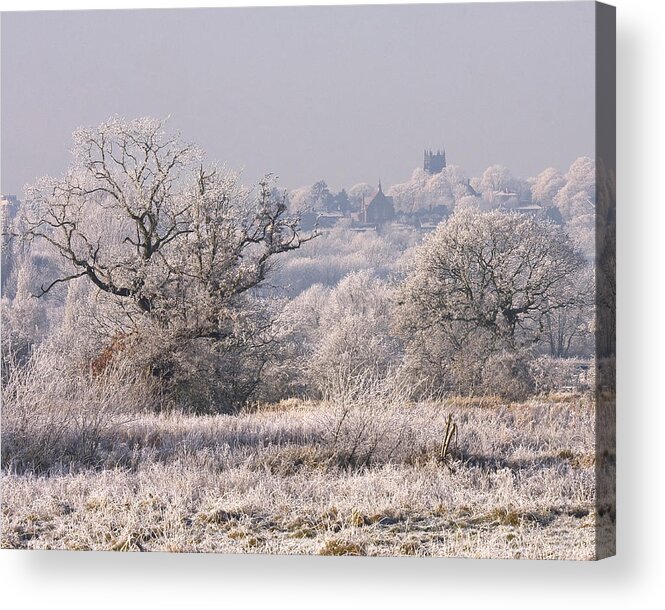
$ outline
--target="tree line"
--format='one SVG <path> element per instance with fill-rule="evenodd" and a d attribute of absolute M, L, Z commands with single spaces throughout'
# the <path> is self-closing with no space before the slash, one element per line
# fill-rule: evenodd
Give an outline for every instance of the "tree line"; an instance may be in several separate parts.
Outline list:
<path fill-rule="evenodd" d="M 152 387 L 160 406 L 198 411 L 233 411 L 254 400 L 276 400 L 293 395 L 322 395 L 351 378 L 401 376 L 418 392 L 494 392 L 522 396 L 537 390 L 544 373 L 535 366 L 543 357 L 592 356 L 593 346 L 593 267 L 569 227 L 540 216 L 462 206 L 425 239 L 396 230 L 382 235 L 358 235 L 343 226 L 322 235 L 302 230 L 299 215 L 269 175 L 252 189 L 241 185 L 238 175 L 209 162 L 200 149 L 167 130 L 162 121 L 147 118 L 130 121 L 113 118 L 99 126 L 75 131 L 72 165 L 62 178 L 45 177 L 28 187 L 19 213 L 6 232 L 3 302 L 3 380 L 26 365 L 38 347 L 61 355 L 63 374 L 101 376 L 108 367 L 127 366 Z M 558 197 L 561 210 L 566 186 L 548 173 L 533 184 L 540 199 Z M 574 208 L 589 206 L 580 190 L 569 187 L 570 219 L 578 218 Z"/>

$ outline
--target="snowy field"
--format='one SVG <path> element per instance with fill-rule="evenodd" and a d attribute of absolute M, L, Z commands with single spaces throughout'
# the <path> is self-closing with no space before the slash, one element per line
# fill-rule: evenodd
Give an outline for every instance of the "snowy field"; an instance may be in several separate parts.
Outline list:
<path fill-rule="evenodd" d="M 242 553 L 453 556 L 462 557 L 592 559 L 595 551 L 594 470 L 594 409 L 590 397 L 579 394 L 559 394 L 522 403 L 505 404 L 493 399 L 459 399 L 441 403 L 389 405 L 369 419 L 359 410 L 322 402 L 286 401 L 237 416 L 143 415 L 107 426 L 87 455 L 43 465 L 38 475 L 12 464 L 3 476 L 3 548 Z M 456 425 L 456 434 L 443 446 L 451 422 Z"/>

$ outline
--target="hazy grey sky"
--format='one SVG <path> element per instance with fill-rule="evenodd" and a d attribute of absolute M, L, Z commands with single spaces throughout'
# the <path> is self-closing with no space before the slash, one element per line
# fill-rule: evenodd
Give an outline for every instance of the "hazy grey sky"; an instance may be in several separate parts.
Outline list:
<path fill-rule="evenodd" d="M 445 146 L 449 164 L 461 165 L 474 176 L 493 163 L 505 164 L 518 176 L 528 177 L 551 165 L 564 170 L 578 155 L 594 155 L 594 2 L 581 2 L 229 9 L 200 9 L 3 13 L 2 18 L 2 193 L 20 193 L 24 184 L 44 174 L 61 174 L 70 161 L 71 132 L 79 125 L 96 125 L 115 113 L 127 118 L 171 115 L 171 125 L 206 150 L 210 158 L 243 170 L 247 183 L 270 171 L 279 175 L 281 186 L 290 188 L 324 179 L 336 189 L 381 177 L 385 185 L 405 181 L 422 161 L 423 148 Z"/>

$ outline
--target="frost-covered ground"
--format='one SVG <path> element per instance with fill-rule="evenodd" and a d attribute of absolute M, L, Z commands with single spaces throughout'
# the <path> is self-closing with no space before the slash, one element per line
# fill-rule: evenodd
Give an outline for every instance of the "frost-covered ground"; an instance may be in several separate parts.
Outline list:
<path fill-rule="evenodd" d="M 116 429 L 98 443 L 95 468 L 82 464 L 59 465 L 39 475 L 3 471 L 2 547 L 7 548 L 35 548 L 97 550 L 454 556 L 477 557 L 591 559 L 594 555 L 594 411 L 590 398 L 577 395 L 562 395 L 513 405 L 465 400 L 411 406 L 396 419 L 387 417 L 363 440 L 369 466 L 349 458 L 355 432 L 365 433 L 367 426 L 352 413 L 343 416 L 346 433 L 329 440 L 342 415 L 324 403 L 291 401 L 239 416 L 142 416 Z M 458 425 L 458 437 L 443 460 L 440 456 L 447 415 Z M 407 420 L 410 425 L 402 437 L 393 432 Z"/>

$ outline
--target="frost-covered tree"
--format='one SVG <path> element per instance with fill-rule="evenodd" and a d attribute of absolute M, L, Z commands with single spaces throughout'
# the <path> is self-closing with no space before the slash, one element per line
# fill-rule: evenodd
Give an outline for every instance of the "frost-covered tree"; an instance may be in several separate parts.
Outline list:
<path fill-rule="evenodd" d="M 353 207 L 348 195 L 346 191 L 343 189 L 332 198 L 332 211 L 339 211 L 343 213 L 349 212 Z"/>
<path fill-rule="evenodd" d="M 366 198 L 370 197 L 374 193 L 375 187 L 367 183 L 359 183 L 354 185 L 348 189 L 348 196 L 351 201 L 354 208 L 359 209 L 361 205 L 363 196 Z"/>
<path fill-rule="evenodd" d="M 329 294 L 328 298 L 320 313 L 318 339 L 309 364 L 309 374 L 313 386 L 324 392 L 340 389 L 353 378 L 377 379 L 386 374 L 390 368 L 396 366 L 400 355 L 399 343 L 391 329 L 392 290 L 386 283 L 374 277 L 369 270 L 347 275 Z"/>
<path fill-rule="evenodd" d="M 585 254 L 588 260 L 593 260 L 595 253 L 596 195 L 596 166 L 594 161 L 586 157 L 580 157 L 573 162 L 565 176 L 565 183 L 554 198 L 554 204 L 560 210 L 562 217 L 566 223 L 568 232 L 575 243 Z"/>
<path fill-rule="evenodd" d="M 446 167 L 440 172 L 432 175 L 419 168 L 415 169 L 408 182 L 393 185 L 388 189 L 387 194 L 393 197 L 397 209 L 403 212 L 410 213 L 426 210 L 430 210 L 439 206 L 445 206 L 450 210 L 454 210 L 459 201 L 466 197 L 478 195 L 471 186 L 464 170 L 458 166 L 451 165 Z"/>
<path fill-rule="evenodd" d="M 321 284 L 314 284 L 293 298 L 285 301 L 275 323 L 276 328 L 275 341 L 278 356 L 267 363 L 260 390 L 260 399 L 268 401 L 274 401 L 295 396 L 304 396 L 312 393 L 309 376 L 313 354 L 320 340 L 322 314 L 330 294 L 331 289 Z"/>
<path fill-rule="evenodd" d="M 233 299 L 264 281 L 273 255 L 299 247 L 303 240 L 296 218 L 286 218 L 284 200 L 275 198 L 269 180 L 263 181 L 255 193 L 239 185 L 237 175 L 206 163 L 202 153 L 195 146 L 181 143 L 177 135 L 166 134 L 162 122 L 151 118 L 126 122 L 115 118 L 93 129 L 78 129 L 74 135 L 74 162 L 63 178 L 44 178 L 28 188 L 22 212 L 22 238 L 47 242 L 63 261 L 61 276 L 40 289 L 44 295 L 58 283 L 85 276 L 98 290 L 131 303 L 136 311 L 168 325 L 181 324 L 198 336 L 217 336 L 224 333 L 224 312 Z"/>
<path fill-rule="evenodd" d="M 334 197 L 325 181 L 321 180 L 311 185 L 302 187 L 295 189 L 289 193 L 289 199 L 292 210 L 299 213 L 328 211 L 334 209 Z"/>
<path fill-rule="evenodd" d="M 470 195 L 462 197 L 457 201 L 455 209 L 455 213 L 460 213 L 466 210 L 486 210 L 488 207 L 486 200 L 482 199 L 482 198 Z"/>
<path fill-rule="evenodd" d="M 510 190 L 514 190 L 515 184 L 515 180 L 510 172 L 506 167 L 497 164 L 487 168 L 483 174 L 479 184 L 479 187 L 482 192 L 502 191 L 506 189 Z"/>
<path fill-rule="evenodd" d="M 534 202 L 544 207 L 551 207 L 554 203 L 554 198 L 565 183 L 565 179 L 557 169 L 553 168 L 548 168 L 543 171 L 533 180 L 532 189 L 532 198 Z"/>
<path fill-rule="evenodd" d="M 596 171 L 595 162 L 587 157 L 580 157 L 573 162 L 565 176 L 565 183 L 554 198 L 554 203 L 560 210 L 563 218 L 567 221 L 580 216 L 593 216 L 596 202 Z"/>
<path fill-rule="evenodd" d="M 14 272 L 16 276 L 16 282 L 15 293 L 11 299 L 3 295 L 1 300 L 2 316 L 2 371 L 3 379 L 9 374 L 14 366 L 21 365 L 27 360 L 33 350 L 45 337 L 49 327 L 48 312 L 44 303 L 32 297 L 32 291 L 38 283 L 39 274 L 32 261 L 29 257 L 23 257 L 16 265 Z"/>
<path fill-rule="evenodd" d="M 486 213 L 466 209 L 454 215 L 423 243 L 416 254 L 413 271 L 402 287 L 400 321 L 404 334 L 409 340 L 411 354 L 417 360 L 429 362 L 433 368 L 457 368 L 456 381 L 462 384 L 460 375 L 471 375 L 463 384 L 473 386 L 482 371 L 482 363 L 493 353 L 518 350 L 540 339 L 548 316 L 579 301 L 579 291 L 572 284 L 576 275 L 585 265 L 583 257 L 557 225 L 531 216 L 497 211 Z M 422 350 L 427 353 L 419 355 L 413 351 Z"/>
<path fill-rule="evenodd" d="M 277 194 L 269 177 L 252 190 L 240 185 L 237 175 L 208 162 L 196 146 L 182 142 L 178 134 L 168 133 L 161 121 L 149 118 L 128 121 L 116 117 L 94 128 L 81 128 L 74 133 L 73 163 L 62 178 L 45 177 L 26 189 L 26 199 L 22 207 L 19 235 L 29 243 L 44 242 L 62 263 L 58 277 L 40 287 L 41 296 L 63 283 L 80 277 L 88 280 L 118 314 L 122 332 L 139 333 L 149 327 L 151 333 L 166 333 L 182 341 L 202 339 L 221 345 L 250 345 L 264 323 L 248 322 L 246 313 L 257 310 L 250 295 L 265 279 L 276 254 L 297 248 L 311 237 L 301 235 L 297 217 L 288 217 L 285 199 Z"/>
<path fill-rule="evenodd" d="M 317 283 L 287 302 L 277 321 L 279 332 L 277 337 L 282 356 L 268 367 L 268 374 L 276 390 L 293 394 L 319 394 L 341 389 L 355 379 L 376 380 L 398 365 L 401 353 L 400 343 L 392 329 L 393 288 L 367 270 L 347 274 L 333 289 Z"/>
<path fill-rule="evenodd" d="M 594 351 L 595 276 L 593 266 L 586 265 L 572 276 L 569 282 L 561 288 L 561 297 L 569 302 L 568 306 L 549 311 L 544 317 L 543 324 L 544 330 L 543 339 L 549 350 L 549 355 L 555 358 L 567 358 L 573 356 L 590 356 Z"/>
<path fill-rule="evenodd" d="M 406 282 L 409 299 L 427 320 L 471 322 L 511 341 L 518 341 L 517 330 L 540 329 L 540 323 L 545 313 L 567 306 L 576 299 L 575 291 L 562 290 L 569 287 L 571 275 L 584 267 L 584 260 L 558 226 L 528 215 L 498 212 L 480 213 L 471 210 L 457 214 L 439 228 L 420 248 L 414 273 Z"/>

